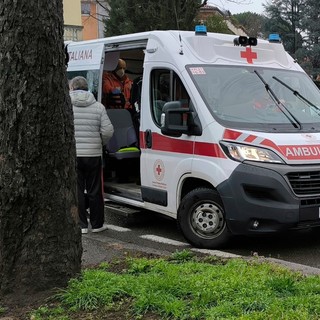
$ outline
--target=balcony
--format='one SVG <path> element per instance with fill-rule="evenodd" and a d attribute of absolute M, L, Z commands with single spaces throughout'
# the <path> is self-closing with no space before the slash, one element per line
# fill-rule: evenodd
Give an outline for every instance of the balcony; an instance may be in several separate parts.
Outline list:
<path fill-rule="evenodd" d="M 81 26 L 68 25 L 64 25 L 64 40 L 67 41 L 78 41 L 82 40 L 82 31 L 83 27 Z"/>

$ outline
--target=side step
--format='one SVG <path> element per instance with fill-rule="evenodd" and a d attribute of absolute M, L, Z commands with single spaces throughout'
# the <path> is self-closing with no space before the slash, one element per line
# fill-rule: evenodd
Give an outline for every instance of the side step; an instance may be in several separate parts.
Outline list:
<path fill-rule="evenodd" d="M 110 209 L 111 209 L 116 213 L 125 217 L 132 217 L 133 215 L 141 213 L 141 210 L 137 209 L 137 208 L 121 205 L 113 202 L 109 200 L 105 199 L 104 204 L 105 208 Z"/>

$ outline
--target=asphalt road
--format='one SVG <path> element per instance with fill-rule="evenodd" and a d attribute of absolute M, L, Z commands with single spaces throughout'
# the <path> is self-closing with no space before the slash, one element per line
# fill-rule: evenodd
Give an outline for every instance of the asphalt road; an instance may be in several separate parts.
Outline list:
<path fill-rule="evenodd" d="M 166 254 L 185 249 L 199 251 L 186 241 L 177 226 L 176 221 L 154 213 L 140 213 L 129 217 L 125 217 L 115 213 L 112 209 L 106 209 L 106 222 L 109 226 L 108 230 L 98 234 L 90 234 L 82 236 L 86 252 L 84 255 L 85 264 L 94 263 L 96 258 L 102 261 L 122 253 L 121 249 L 132 250 L 139 250 L 152 253 Z M 247 257 L 258 256 L 262 258 L 275 259 L 285 264 L 286 262 L 294 267 L 297 263 L 297 269 L 305 268 L 309 268 L 310 273 L 320 274 L 320 229 L 309 230 L 290 232 L 282 234 L 264 237 L 236 237 L 231 241 L 227 247 L 222 250 L 201 250 L 205 253 L 229 256 L 242 256 Z M 87 250 L 90 241 L 91 249 Z M 91 258 L 88 256 L 90 251 Z"/>

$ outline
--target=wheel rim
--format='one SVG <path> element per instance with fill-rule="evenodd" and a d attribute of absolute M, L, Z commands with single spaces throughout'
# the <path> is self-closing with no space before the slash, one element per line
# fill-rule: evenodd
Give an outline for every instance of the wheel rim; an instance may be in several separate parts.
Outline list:
<path fill-rule="evenodd" d="M 214 204 L 210 203 L 206 203 L 196 206 L 192 212 L 191 219 L 191 223 L 194 231 L 200 236 L 204 238 L 210 239 L 215 238 L 222 233 L 225 227 L 225 221 L 224 217 L 223 212 L 220 207 Z"/>

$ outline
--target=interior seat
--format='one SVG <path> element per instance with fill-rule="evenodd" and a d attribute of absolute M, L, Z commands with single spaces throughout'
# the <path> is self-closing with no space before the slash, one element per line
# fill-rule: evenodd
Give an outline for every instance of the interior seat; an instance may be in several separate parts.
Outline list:
<path fill-rule="evenodd" d="M 138 147 L 138 140 L 135 128 L 134 127 L 131 115 L 129 111 L 125 109 L 107 109 L 107 113 L 110 120 L 114 127 L 114 133 L 112 137 L 106 146 L 106 152 L 108 156 L 120 160 L 130 158 L 140 158 L 140 150 Z"/>

